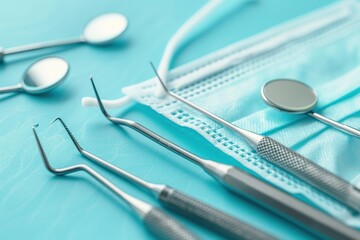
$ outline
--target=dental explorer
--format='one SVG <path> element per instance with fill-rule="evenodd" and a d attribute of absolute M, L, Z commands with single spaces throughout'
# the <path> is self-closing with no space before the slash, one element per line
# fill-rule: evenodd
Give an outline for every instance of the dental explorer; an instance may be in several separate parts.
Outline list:
<path fill-rule="evenodd" d="M 141 219 L 148 230 L 157 237 L 164 240 L 173 239 L 194 240 L 200 238 L 188 230 L 181 224 L 160 209 L 136 198 L 122 191 L 107 179 L 103 176 L 88 166 L 83 164 L 70 166 L 70 167 L 56 169 L 52 167 L 49 162 L 36 131 L 37 125 L 33 126 L 33 131 L 36 141 L 39 150 L 44 164 L 47 170 L 55 175 L 59 175 L 60 176 L 70 174 L 79 171 L 84 171 L 90 175 L 126 202 Z"/>
<path fill-rule="evenodd" d="M 274 239 L 273 237 L 241 221 L 231 216 L 187 195 L 166 185 L 156 184 L 148 182 L 128 172 L 117 167 L 82 148 L 65 123 L 61 118 L 56 118 L 53 122 L 57 120 L 61 123 L 64 128 L 79 152 L 84 156 L 94 162 L 119 176 L 137 184 L 153 194 L 160 202 L 164 206 L 180 215 L 208 228 L 210 230 L 218 233 L 229 239 L 260 240 L 269 240 Z"/>
<path fill-rule="evenodd" d="M 273 139 L 269 137 L 260 135 L 250 131 L 242 129 L 214 114 L 202 108 L 174 93 L 168 90 L 164 83 L 158 74 L 153 64 L 151 62 L 150 64 L 154 71 L 163 90 L 170 96 L 207 116 L 216 122 L 238 134 L 245 139 L 248 144 L 262 157 L 272 163 L 284 169 L 297 177 L 307 183 L 322 191 L 357 212 L 360 212 L 360 190 L 351 184 L 324 168 L 316 164 L 310 160 L 297 153 Z"/>
<path fill-rule="evenodd" d="M 121 125 L 126 126 L 134 130 L 155 142 L 201 167 L 206 172 L 221 184 L 230 190 L 260 205 L 278 215 L 292 222 L 298 226 L 322 237 L 326 236 L 330 238 L 341 239 L 360 239 L 360 232 L 351 228 L 327 214 L 297 199 L 284 191 L 273 186 L 257 178 L 234 166 L 223 164 L 210 160 L 206 160 L 182 148 L 170 141 L 160 136 L 136 122 L 131 120 L 113 117 L 107 113 L 102 103 L 94 82 L 92 78 L 90 78 L 99 107 L 104 116 L 111 122 L 117 125 Z"/>

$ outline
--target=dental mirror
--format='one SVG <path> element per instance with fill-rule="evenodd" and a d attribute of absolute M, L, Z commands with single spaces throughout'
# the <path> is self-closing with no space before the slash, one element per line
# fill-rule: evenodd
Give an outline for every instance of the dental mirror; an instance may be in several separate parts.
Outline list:
<path fill-rule="evenodd" d="M 360 137 L 360 131 L 349 126 L 340 123 L 319 114 L 313 111 L 317 103 L 318 99 L 316 92 L 309 86 L 299 81 L 288 79 L 277 79 L 270 81 L 263 86 L 261 92 L 263 100 L 270 106 L 278 109 L 285 112 L 296 114 L 300 114 L 305 113 L 314 118 L 322 122 L 332 126 L 348 134 L 358 137 Z"/>
<path fill-rule="evenodd" d="M 74 44 L 85 43 L 96 45 L 108 44 L 116 39 L 124 32 L 127 27 L 127 21 L 126 17 L 120 14 L 116 13 L 108 13 L 99 16 L 90 21 L 85 27 L 81 36 L 75 38 L 62 40 L 51 41 L 47 42 L 37 43 L 5 49 L 0 48 L 0 63 L 6 55 L 8 55 L 40 49 L 61 46 Z"/>
<path fill-rule="evenodd" d="M 19 83 L 17 85 L 6 87 L 0 87 L 0 93 L 18 92 L 22 91 L 31 94 L 40 94 L 51 90 L 62 82 L 66 77 L 69 71 L 69 65 L 64 59 L 56 57 L 49 57 L 40 60 L 32 64 L 25 72 Z"/>

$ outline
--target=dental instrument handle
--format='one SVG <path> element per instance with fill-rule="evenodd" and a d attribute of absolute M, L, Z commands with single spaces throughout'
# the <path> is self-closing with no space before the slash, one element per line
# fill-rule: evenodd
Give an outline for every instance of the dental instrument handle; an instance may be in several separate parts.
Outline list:
<path fill-rule="evenodd" d="M 21 46 L 4 49 L 2 51 L 2 56 L 8 55 L 35 50 L 41 49 L 54 47 L 82 43 L 85 41 L 82 37 L 78 37 L 76 38 L 61 40 L 56 40 L 52 41 L 35 43 Z"/>
<path fill-rule="evenodd" d="M 17 85 L 5 87 L 0 87 L 0 94 L 3 93 L 7 93 L 21 91 L 22 89 L 22 88 L 21 84 L 17 84 Z"/>
<path fill-rule="evenodd" d="M 257 152 L 264 158 L 290 172 L 304 181 L 326 193 L 355 210 L 359 212 L 360 210 L 360 190 L 356 188 L 351 184 L 325 169 L 286 147 L 269 137 L 265 137 L 257 144 Z"/>
<path fill-rule="evenodd" d="M 158 196 L 160 202 L 166 207 L 182 215 L 195 221 L 200 224 L 221 234 L 228 239 L 236 239 L 257 240 L 264 239 L 270 240 L 275 238 L 255 228 L 232 217 L 227 214 L 184 194 L 169 187 L 164 188 Z"/>
<path fill-rule="evenodd" d="M 160 239 L 166 240 L 171 239 L 192 240 L 196 240 L 201 239 L 193 234 L 171 217 L 163 212 L 163 211 L 159 209 L 154 207 L 142 218 L 147 228 L 156 236 Z"/>
<path fill-rule="evenodd" d="M 176 220 L 161 210 L 124 192 L 117 187 L 104 177 L 95 171 L 88 167 L 85 167 L 84 170 L 94 177 L 97 180 L 103 184 L 121 198 L 131 207 L 132 207 L 142 220 L 149 231 L 153 233 L 157 238 L 166 240 L 169 239 L 196 240 L 199 239 L 197 236 L 187 229 L 181 224 Z"/>
<path fill-rule="evenodd" d="M 165 239 L 163 240 L 172 239 L 195 240 L 200 239 L 176 220 L 159 209 L 150 204 L 143 201 L 130 195 L 119 188 L 99 173 L 87 165 L 81 164 L 59 169 L 54 168 L 50 165 L 40 141 L 39 137 L 36 131 L 37 125 L 33 125 L 33 131 L 37 145 L 45 167 L 50 172 L 56 175 L 60 176 L 73 173 L 79 171 L 83 171 L 87 173 L 110 190 L 116 195 L 127 203 L 136 213 L 142 220 L 147 228 L 159 239 Z"/>
<path fill-rule="evenodd" d="M 133 208 L 138 215 L 142 220 L 149 231 L 153 233 L 157 238 L 166 240 L 169 239 L 182 239 L 186 240 L 188 239 L 193 240 L 200 239 L 194 234 L 188 230 L 181 224 L 176 220 L 161 210 L 124 192 L 117 187 L 106 178 L 101 175 L 90 167 L 84 165 L 80 165 L 83 170 L 87 172 L 97 180 L 104 185 L 118 196 L 124 200 L 131 208 Z"/>
<path fill-rule="evenodd" d="M 354 128 L 344 124 L 338 122 L 324 116 L 317 113 L 310 111 L 312 112 L 308 112 L 308 115 L 322 122 L 332 126 L 339 130 L 354 136 L 360 138 L 360 131 Z"/>
<path fill-rule="evenodd" d="M 101 110 L 105 117 L 114 124 L 125 125 L 137 131 L 157 143 L 179 155 L 195 163 L 204 169 L 210 175 L 226 187 L 237 191 L 239 194 L 249 198 L 254 202 L 258 202 L 257 197 L 261 195 L 263 188 L 267 191 L 266 195 L 260 200 L 263 205 L 268 207 L 269 210 L 281 215 L 285 215 L 296 224 L 301 227 L 305 227 L 309 223 L 316 223 L 307 228 L 314 228 L 318 231 L 324 232 L 332 235 L 341 236 L 343 235 L 351 237 L 339 237 L 339 239 L 360 239 L 360 233 L 348 227 L 342 223 L 334 219 L 314 208 L 307 211 L 305 216 L 310 221 L 300 222 L 296 218 L 291 218 L 293 212 L 298 213 L 294 215 L 302 216 L 303 210 L 310 207 L 285 192 L 278 189 L 234 167 L 201 158 L 184 149 L 137 123 L 133 121 L 125 119 L 112 117 L 106 111 L 101 102 L 100 97 L 95 86 L 93 79 L 91 78 L 92 85 Z M 317 214 L 321 214 L 320 218 L 311 219 L 313 211 Z M 335 230 L 329 229 L 328 225 L 335 225 Z M 280 214 L 284 211 L 282 206 L 287 206 L 285 214 Z M 317 224 L 318 221 L 323 224 Z M 293 204 L 295 209 L 292 209 Z"/>
<path fill-rule="evenodd" d="M 157 238 L 166 240 L 171 239 L 198 240 L 196 239 L 200 239 L 176 220 L 161 210 L 149 204 L 126 193 L 117 187 L 106 178 L 91 168 L 87 166 L 83 165 L 78 165 L 85 171 L 95 178 L 98 181 L 104 185 L 118 196 L 124 200 L 131 208 L 133 208 L 138 215 L 142 220 L 149 231 L 153 233 Z"/>
<path fill-rule="evenodd" d="M 339 239 L 360 239 L 360 232 L 357 231 L 349 227 L 325 213 L 297 199 L 285 192 L 269 184 L 264 182 L 249 174 L 235 167 L 221 164 L 220 168 L 215 166 L 219 163 L 215 163 L 217 164 L 207 170 L 209 174 L 210 174 L 222 184 L 230 190 L 235 192 L 242 196 L 255 202 L 273 212 L 285 218 L 299 226 L 316 234 L 322 238 Z M 218 170 L 224 168 L 220 171 Z"/>
<path fill-rule="evenodd" d="M 346 205 L 359 212 L 360 212 L 360 190 L 355 188 L 354 186 L 325 169 L 309 160 L 285 146 L 281 144 L 269 137 L 264 136 L 242 129 L 214 114 L 202 108 L 182 97 L 169 91 L 158 75 L 153 65 L 152 66 L 164 91 L 174 98 L 182 102 L 212 119 L 243 137 L 249 144 L 262 157 L 276 165 L 281 167 L 311 185 L 326 193 Z"/>
<path fill-rule="evenodd" d="M 219 233 L 228 238 L 233 239 L 260 240 L 265 239 L 274 239 L 273 237 L 257 229 L 250 226 L 227 214 L 214 208 L 168 186 L 164 185 L 156 184 L 145 181 L 92 154 L 83 149 L 78 145 L 81 153 L 101 166 L 120 176 L 136 183 L 145 189 L 150 191 L 157 197 L 161 204 L 173 211 L 185 217 L 214 231 Z M 68 131 L 67 125 L 60 120 L 64 127 Z M 69 134 L 71 134 L 71 138 L 75 141 L 69 129 Z"/>
<path fill-rule="evenodd" d="M 204 109 L 203 109 L 181 97 L 169 92 L 170 95 L 185 103 L 208 116 L 217 122 L 230 129 L 244 138 L 250 145 L 261 157 L 293 174 L 304 181 L 336 199 L 354 210 L 360 213 L 360 190 L 356 188 L 351 184 L 340 178 L 334 174 L 285 146 L 270 137 L 263 136 L 240 128 L 211 113 Z"/>

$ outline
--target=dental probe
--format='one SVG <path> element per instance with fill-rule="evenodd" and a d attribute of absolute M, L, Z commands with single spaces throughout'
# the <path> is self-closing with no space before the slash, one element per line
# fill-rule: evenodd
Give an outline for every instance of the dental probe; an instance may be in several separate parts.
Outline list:
<path fill-rule="evenodd" d="M 198 111 L 244 138 L 251 147 L 262 157 L 272 163 L 284 169 L 302 180 L 336 199 L 340 202 L 358 212 L 360 211 L 360 190 L 351 184 L 324 168 L 320 166 L 273 139 L 269 137 L 260 135 L 244 129 L 242 129 L 214 114 L 202 108 L 174 93 L 169 91 L 159 76 L 153 64 L 150 63 L 164 91 L 170 96 Z"/>
<path fill-rule="evenodd" d="M 164 206 L 188 219 L 224 236 L 225 237 L 230 239 L 249 240 L 271 240 L 275 238 L 241 221 L 194 198 L 170 187 L 170 186 L 148 182 L 98 157 L 82 148 L 65 123 L 61 118 L 56 118 L 53 122 L 57 120 L 61 123 L 64 128 L 79 152 L 84 156 L 92 161 L 114 173 L 140 186 L 144 189 L 152 193 L 160 202 Z"/>
<path fill-rule="evenodd" d="M 87 173 L 110 190 L 116 195 L 127 203 L 141 219 L 148 230 L 158 238 L 165 240 L 171 239 L 192 240 L 196 240 L 200 238 L 194 234 L 172 217 L 156 207 L 130 195 L 121 190 L 103 176 L 88 166 L 83 164 L 70 166 L 65 168 L 53 168 L 50 164 L 41 143 L 36 131 L 37 125 L 33 126 L 33 131 L 36 141 L 39 150 L 43 161 L 43 163 L 47 170 L 55 175 L 61 176 L 73 173 L 79 171 L 83 171 Z"/>
<path fill-rule="evenodd" d="M 229 189 L 279 215 L 299 226 L 321 237 L 326 236 L 330 238 L 341 239 L 360 239 L 360 232 L 335 219 L 322 211 L 304 203 L 284 191 L 277 188 L 261 180 L 234 166 L 223 164 L 210 160 L 206 160 L 182 148 L 170 141 L 162 137 L 134 121 L 122 118 L 117 118 L 108 114 L 102 103 L 94 82 L 91 77 L 93 89 L 101 111 L 106 118 L 114 124 L 126 126 L 138 132 L 146 137 L 201 167 L 206 172 L 224 186 Z"/>

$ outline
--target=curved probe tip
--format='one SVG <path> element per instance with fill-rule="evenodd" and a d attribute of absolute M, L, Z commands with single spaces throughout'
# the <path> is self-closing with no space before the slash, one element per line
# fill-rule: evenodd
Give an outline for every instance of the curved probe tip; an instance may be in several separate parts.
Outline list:
<path fill-rule="evenodd" d="M 60 120 L 61 122 L 61 118 L 59 117 L 57 117 L 51 121 L 49 125 L 53 124 L 54 122 Z"/>
<path fill-rule="evenodd" d="M 90 78 L 96 98 L 97 101 L 100 109 L 104 116 L 109 119 L 110 117 L 110 116 L 106 110 L 102 102 L 96 87 L 94 81 L 93 77 L 91 76 Z"/>
<path fill-rule="evenodd" d="M 68 127 L 63 120 L 59 117 L 58 117 L 54 119 L 50 124 L 54 123 L 55 121 L 59 121 L 65 130 L 75 146 L 80 153 L 82 153 L 83 149 L 78 142 Z"/>
<path fill-rule="evenodd" d="M 150 65 L 152 68 L 161 86 L 164 92 L 165 91 L 167 93 L 169 93 L 169 91 L 165 85 L 163 81 L 159 75 L 153 63 L 150 61 L 150 63 L 149 61 Z"/>

